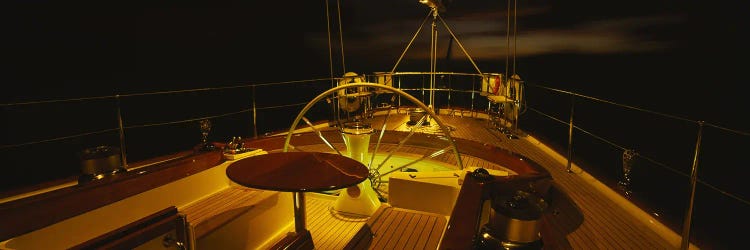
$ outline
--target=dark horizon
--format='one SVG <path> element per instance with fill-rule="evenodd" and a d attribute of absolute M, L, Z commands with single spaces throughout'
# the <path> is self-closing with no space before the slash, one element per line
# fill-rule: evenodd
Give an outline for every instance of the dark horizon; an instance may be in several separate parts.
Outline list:
<path fill-rule="evenodd" d="M 157 4 L 123 8 L 108 6 L 99 9 L 81 8 L 77 5 L 49 2 L 20 3 L 11 23 L 11 83 L 16 87 L 2 95 L 3 103 L 49 98 L 80 97 L 84 94 L 108 94 L 233 85 L 245 83 L 296 80 L 312 77 L 342 76 L 344 69 L 362 74 L 389 71 L 428 12 L 428 8 L 414 0 L 378 4 L 346 3 L 342 6 L 343 56 L 338 38 L 335 2 L 329 2 L 333 62 L 329 61 L 325 21 L 325 2 L 306 1 L 291 8 L 285 3 L 250 3 L 234 2 L 209 6 Z M 715 3 L 708 6 L 662 2 L 643 4 L 633 2 L 621 3 L 549 3 L 537 1 L 524 1 L 518 5 L 518 42 L 515 68 L 522 77 L 530 82 L 604 98 L 614 93 L 619 99 L 614 101 L 664 112 L 675 112 L 693 119 L 708 120 L 734 129 L 747 130 L 750 125 L 731 111 L 750 106 L 737 89 L 741 84 L 741 64 L 720 62 L 737 62 L 743 60 L 746 28 L 741 25 L 742 15 L 733 3 Z M 440 14 L 483 71 L 504 73 L 506 65 L 506 1 L 445 1 L 447 11 Z M 429 22 L 403 60 L 420 62 L 427 50 Z M 438 60 L 445 60 L 449 34 L 440 28 Z M 437 65 L 459 65 L 468 62 L 454 42 L 450 62 Z M 489 19 L 492 23 L 474 21 Z"/>

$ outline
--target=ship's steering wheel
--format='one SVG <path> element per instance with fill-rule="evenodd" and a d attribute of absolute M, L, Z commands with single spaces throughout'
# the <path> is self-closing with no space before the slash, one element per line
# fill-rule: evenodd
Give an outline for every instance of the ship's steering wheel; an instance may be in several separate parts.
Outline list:
<path fill-rule="evenodd" d="M 389 151 L 387 156 L 380 163 L 374 162 L 375 154 L 384 153 L 379 151 L 381 140 L 386 132 L 386 125 L 392 112 L 397 112 L 397 107 L 391 106 L 380 111 L 386 113 L 381 125 L 379 131 L 372 133 L 373 137 L 370 141 L 369 147 L 375 150 L 369 153 L 371 157 L 362 163 L 370 169 L 370 173 L 368 178 L 376 192 L 381 193 L 377 190 L 384 181 L 383 178 L 389 174 L 398 171 L 408 170 L 406 167 L 423 160 L 432 158 L 453 151 L 457 169 L 463 169 L 461 157 L 455 143 L 450 134 L 451 129 L 440 118 L 435 112 L 418 99 L 399 89 L 387 85 L 371 83 L 351 83 L 345 85 L 334 87 L 322 93 L 306 104 L 306 105 L 299 113 L 294 120 L 286 136 L 283 148 L 284 152 L 295 150 L 304 151 L 290 143 L 292 138 L 298 131 L 298 126 L 301 120 L 305 122 L 331 150 L 339 154 L 343 154 L 330 143 L 321 132 L 321 129 L 316 128 L 305 116 L 311 108 L 318 104 L 325 104 L 324 100 L 330 100 L 331 96 L 335 99 L 348 88 L 360 89 L 363 88 L 377 90 L 381 93 L 392 93 L 401 97 L 401 102 L 408 100 L 415 106 L 422 109 L 426 114 L 414 125 L 411 128 L 407 135 L 400 139 L 399 143 Z M 394 168 L 393 167 L 386 172 L 381 173 L 381 167 L 385 165 L 389 160 L 394 159 L 391 156 L 405 145 L 420 126 L 426 124 L 427 119 L 432 119 L 440 129 L 435 129 L 437 136 L 444 145 L 429 145 L 440 149 L 433 152 L 429 152 L 420 158 L 415 159 L 407 164 Z M 343 129 L 339 125 L 339 132 Z M 374 142 L 375 146 L 371 146 Z"/>

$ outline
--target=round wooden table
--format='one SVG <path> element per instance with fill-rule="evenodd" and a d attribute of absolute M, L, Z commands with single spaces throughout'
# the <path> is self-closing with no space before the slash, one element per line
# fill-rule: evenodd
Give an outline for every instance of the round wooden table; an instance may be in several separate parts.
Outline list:
<path fill-rule="evenodd" d="M 353 186 L 367 179 L 369 172 L 366 166 L 351 158 L 337 154 L 314 152 L 282 152 L 254 156 L 242 159 L 232 163 L 227 167 L 226 172 L 229 179 L 236 183 L 247 187 L 268 190 L 294 192 L 294 209 L 295 231 L 291 233 L 283 240 L 279 242 L 277 246 L 284 245 L 284 250 L 288 247 L 292 249 L 313 249 L 314 245 L 309 232 L 306 228 L 306 221 L 304 192 L 313 192 L 333 190 Z"/>

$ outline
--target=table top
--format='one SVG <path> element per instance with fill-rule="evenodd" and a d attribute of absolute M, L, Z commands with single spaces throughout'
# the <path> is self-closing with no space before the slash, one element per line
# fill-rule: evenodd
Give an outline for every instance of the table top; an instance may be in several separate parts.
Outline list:
<path fill-rule="evenodd" d="M 226 168 L 226 173 L 231 181 L 247 187 L 268 190 L 298 192 L 314 192 L 332 190 L 353 186 L 367 179 L 369 171 L 362 163 L 351 158 L 337 154 L 316 152 L 281 152 L 254 156 L 242 159 L 232 163 Z"/>

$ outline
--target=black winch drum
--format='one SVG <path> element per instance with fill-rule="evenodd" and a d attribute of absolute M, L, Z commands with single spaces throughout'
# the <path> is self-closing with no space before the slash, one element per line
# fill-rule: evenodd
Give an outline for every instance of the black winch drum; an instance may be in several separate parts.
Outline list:
<path fill-rule="evenodd" d="M 427 113 L 424 109 L 420 108 L 414 108 L 416 109 L 411 109 L 409 113 L 410 123 L 410 124 L 414 124 L 418 123 L 420 119 L 426 115 Z M 424 124 L 426 124 L 429 122 L 425 121 Z"/>
<path fill-rule="evenodd" d="M 108 175 L 122 171 L 121 162 L 121 158 L 119 148 L 108 146 L 99 146 L 95 147 L 87 148 L 79 152 L 82 175 L 86 176 Z"/>

